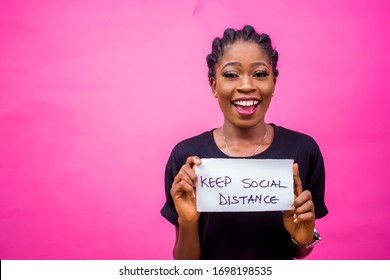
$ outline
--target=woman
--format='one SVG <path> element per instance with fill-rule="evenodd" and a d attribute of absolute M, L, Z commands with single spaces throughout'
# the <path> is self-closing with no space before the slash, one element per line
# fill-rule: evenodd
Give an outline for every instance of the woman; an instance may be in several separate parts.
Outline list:
<path fill-rule="evenodd" d="M 309 136 L 265 122 L 265 116 L 274 93 L 278 72 L 277 68 L 278 52 L 273 49 L 269 35 L 259 34 L 249 25 L 240 30 L 226 29 L 222 38 L 215 38 L 212 47 L 212 53 L 207 56 L 209 82 L 214 96 L 217 100 L 224 117 L 224 124 L 220 127 L 183 141 L 175 146 L 167 163 L 165 179 L 166 202 L 160 213 L 176 227 L 176 240 L 173 253 L 175 259 L 286 259 L 301 258 L 308 255 L 319 237 L 314 228 L 316 219 L 327 215 L 327 209 L 324 202 L 324 187 L 325 175 L 322 155 L 315 141 Z M 290 211 L 256 212 L 200 213 L 196 211 L 195 189 L 198 183 L 194 169 L 194 165 L 201 165 L 201 158 L 242 158 L 265 159 L 294 159 L 294 202 Z"/>

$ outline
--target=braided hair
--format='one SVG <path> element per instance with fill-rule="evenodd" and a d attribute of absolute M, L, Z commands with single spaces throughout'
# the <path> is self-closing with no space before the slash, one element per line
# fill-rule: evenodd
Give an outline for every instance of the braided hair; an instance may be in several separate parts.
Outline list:
<path fill-rule="evenodd" d="M 215 71 L 216 65 L 223 55 L 225 50 L 234 43 L 238 41 L 251 42 L 258 44 L 265 53 L 269 59 L 271 63 L 274 77 L 277 77 L 279 73 L 277 69 L 278 53 L 272 46 L 270 36 L 264 33 L 258 34 L 253 27 L 249 25 L 245 25 L 241 30 L 235 30 L 229 27 L 225 30 L 222 38 L 217 37 L 213 40 L 212 45 L 212 52 L 207 55 L 206 59 L 209 70 L 208 73 L 208 78 L 215 78 Z"/>

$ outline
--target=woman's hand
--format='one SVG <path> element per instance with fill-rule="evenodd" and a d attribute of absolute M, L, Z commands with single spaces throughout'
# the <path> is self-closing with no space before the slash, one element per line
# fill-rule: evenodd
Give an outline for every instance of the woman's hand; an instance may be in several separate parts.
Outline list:
<path fill-rule="evenodd" d="M 186 162 L 181 168 L 178 173 L 175 177 L 172 185 L 171 192 L 170 192 L 174 202 L 179 218 L 179 224 L 191 224 L 198 221 L 200 213 L 196 211 L 196 194 L 195 189 L 198 183 L 197 181 L 197 177 L 194 170 L 195 165 L 199 166 L 201 164 L 201 160 L 197 156 L 193 156 L 187 158 Z"/>
<path fill-rule="evenodd" d="M 302 184 L 299 175 L 298 164 L 294 164 L 293 168 L 294 186 L 294 202 L 291 210 L 285 211 L 284 214 L 284 225 L 286 229 L 295 241 L 301 244 L 309 244 L 313 239 L 313 235 L 315 223 L 314 202 L 313 204 L 311 193 L 310 191 L 306 190 L 302 192 Z"/>

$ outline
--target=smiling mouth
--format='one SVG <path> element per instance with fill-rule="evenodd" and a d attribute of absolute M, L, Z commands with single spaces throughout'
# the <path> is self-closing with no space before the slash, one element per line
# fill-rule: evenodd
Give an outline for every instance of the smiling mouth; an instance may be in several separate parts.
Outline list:
<path fill-rule="evenodd" d="M 235 107 L 238 113 L 243 116 L 249 116 L 255 113 L 258 105 L 259 105 L 261 101 L 257 99 L 251 99 L 245 100 L 239 99 L 241 100 L 236 100 L 232 101 L 232 103 Z"/>

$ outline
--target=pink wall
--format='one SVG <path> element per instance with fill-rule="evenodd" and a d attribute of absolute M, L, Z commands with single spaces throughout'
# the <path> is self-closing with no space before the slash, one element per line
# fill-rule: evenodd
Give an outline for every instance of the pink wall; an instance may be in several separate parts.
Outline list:
<path fill-rule="evenodd" d="M 390 259 L 390 212 L 388 207 L 390 200 L 389 184 L 385 181 L 390 169 L 389 126 L 390 72 L 389 5 L 387 1 L 314 1 L 216 1 L 140 1 L 76 0 L 43 1 L 2 0 L 0 7 L 0 259 L 170 259 L 174 240 L 174 228 L 160 216 L 159 211 L 164 201 L 163 178 L 165 163 L 173 146 L 177 141 L 220 125 L 223 118 L 208 86 L 205 58 L 210 49 L 211 40 L 227 27 L 241 27 L 247 23 L 254 25 L 258 31 L 269 33 L 280 54 L 280 72 L 275 97 L 268 115 L 268 121 L 313 135 L 321 147 L 326 161 L 327 177 L 326 201 L 331 214 L 317 223 L 323 239 L 309 258 L 314 259 Z"/>

